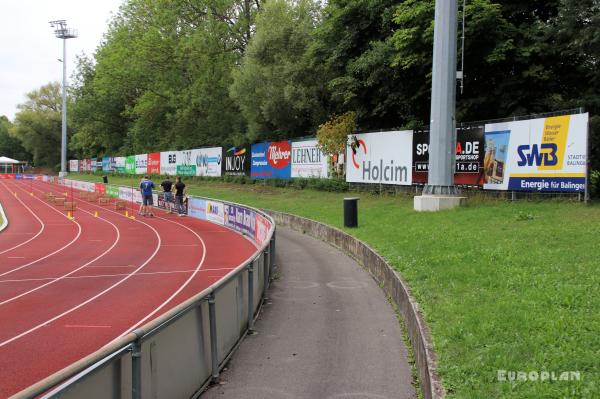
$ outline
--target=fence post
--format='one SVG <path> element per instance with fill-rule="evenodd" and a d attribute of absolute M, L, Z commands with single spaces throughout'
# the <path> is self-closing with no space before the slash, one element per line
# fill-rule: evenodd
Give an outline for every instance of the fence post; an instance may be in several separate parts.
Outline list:
<path fill-rule="evenodd" d="M 211 349 L 212 377 L 212 382 L 217 382 L 219 377 L 218 360 L 217 338 L 216 323 L 216 319 L 215 296 L 213 292 L 208 296 L 209 312 L 210 333 Z"/>
<path fill-rule="evenodd" d="M 270 241 L 263 254 L 263 275 L 264 279 L 263 290 L 263 297 L 265 300 L 268 299 L 267 294 L 267 290 L 269 283 L 270 266 L 271 262 L 270 254 L 271 242 L 273 241 Z"/>
<path fill-rule="evenodd" d="M 253 310 L 254 306 L 254 264 L 255 260 L 252 260 L 247 267 L 248 273 L 248 331 L 250 334 L 253 330 L 254 316 Z"/>
<path fill-rule="evenodd" d="M 141 337 L 143 334 L 143 330 L 135 330 L 134 333 L 137 337 L 135 341 L 133 342 L 132 347 L 132 399 L 142 399 L 142 384 L 141 359 L 142 355 L 141 348 Z"/>

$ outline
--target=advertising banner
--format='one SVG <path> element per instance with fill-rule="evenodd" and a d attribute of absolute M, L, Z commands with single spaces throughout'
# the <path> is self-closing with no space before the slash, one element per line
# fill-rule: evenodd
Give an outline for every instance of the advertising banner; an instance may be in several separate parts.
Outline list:
<path fill-rule="evenodd" d="M 224 223 L 224 204 L 220 202 L 206 200 L 206 219 L 215 223 L 223 225 Z"/>
<path fill-rule="evenodd" d="M 102 183 L 95 183 L 95 191 L 96 193 L 105 194 L 106 192 L 106 186 Z"/>
<path fill-rule="evenodd" d="M 90 172 L 92 171 L 91 164 L 92 164 L 91 159 L 86 159 L 85 162 L 85 170 L 86 172 Z"/>
<path fill-rule="evenodd" d="M 102 160 L 102 171 L 105 172 L 110 172 L 111 170 L 111 161 L 110 157 L 103 157 Z"/>
<path fill-rule="evenodd" d="M 196 176 L 196 168 L 195 161 L 193 158 L 192 150 L 185 150 L 181 151 L 177 151 L 177 155 L 176 174 L 182 176 Z"/>
<path fill-rule="evenodd" d="M 217 177 L 221 176 L 222 147 L 214 147 L 212 148 L 192 149 L 192 161 L 195 165 L 195 176 L 208 176 Z"/>
<path fill-rule="evenodd" d="M 176 170 L 177 162 L 177 151 L 170 151 L 166 152 L 160 152 L 160 166 L 161 174 L 165 175 L 169 175 L 173 176 L 177 174 L 177 168 Z"/>
<path fill-rule="evenodd" d="M 95 172 L 99 169 L 97 165 L 97 159 L 95 158 L 91 158 L 90 161 L 90 172 Z M 100 169 L 101 167 L 101 160 L 100 162 Z"/>
<path fill-rule="evenodd" d="M 188 210 L 187 212 L 189 216 L 203 220 L 207 220 L 206 209 L 207 205 L 206 200 L 198 198 L 190 197 L 188 200 Z"/>
<path fill-rule="evenodd" d="M 69 171 L 72 172 L 79 172 L 79 161 L 77 160 L 70 160 L 69 163 Z"/>
<path fill-rule="evenodd" d="M 7 180 L 11 179 L 12 180 L 16 179 L 16 175 L 14 174 L 0 174 L 0 179 L 4 179 Z"/>
<path fill-rule="evenodd" d="M 318 143 L 316 139 L 310 139 L 312 140 L 296 141 L 292 142 L 291 178 L 299 177 L 302 178 L 327 178 L 329 175 L 329 158 L 317 147 Z"/>
<path fill-rule="evenodd" d="M 455 184 L 462 185 L 483 185 L 483 166 L 484 144 L 484 126 L 471 126 L 457 129 L 457 137 L 455 157 L 456 161 L 454 180 Z M 429 131 L 415 131 L 413 137 L 413 184 L 419 183 L 423 184 L 427 183 L 428 174 L 429 150 Z"/>
<path fill-rule="evenodd" d="M 131 155 L 133 156 L 127 156 L 125 160 L 125 173 L 130 174 L 135 174 L 136 170 L 136 159 L 135 155 Z"/>
<path fill-rule="evenodd" d="M 227 149 L 223 148 L 222 155 L 222 174 L 225 175 L 246 176 L 250 176 L 250 147 L 231 147 Z"/>
<path fill-rule="evenodd" d="M 114 186 L 106 186 L 106 193 L 110 196 L 116 198 L 119 196 L 119 191 L 118 187 Z"/>
<path fill-rule="evenodd" d="M 231 205 L 225 204 L 224 219 L 224 225 L 251 237 L 255 237 L 256 225 L 256 214 L 254 211 L 235 205 Z"/>
<path fill-rule="evenodd" d="M 389 131 L 387 132 L 358 134 L 349 137 L 347 149 L 347 157 L 348 161 L 346 178 L 346 182 L 367 183 L 375 183 L 399 185 L 412 185 L 412 145 L 413 131 Z M 355 143 L 354 151 L 349 143 Z"/>
<path fill-rule="evenodd" d="M 125 170 L 126 158 L 124 157 L 115 157 L 114 160 L 114 168 L 115 172 L 120 173 L 125 173 L 126 168 Z"/>
<path fill-rule="evenodd" d="M 589 114 L 585 113 L 512 122 L 485 124 L 484 189 L 501 190 L 582 192 L 585 188 L 587 145 L 587 131 Z"/>
<path fill-rule="evenodd" d="M 143 175 L 147 173 L 147 154 L 138 154 L 140 155 L 135 155 L 135 173 L 139 175 Z"/>
<path fill-rule="evenodd" d="M 161 174 L 160 164 L 161 158 L 161 154 L 157 152 L 158 153 L 150 153 L 148 154 L 147 163 L 147 172 L 145 173 L 152 174 Z"/>
<path fill-rule="evenodd" d="M 254 238 L 256 243 L 261 246 L 267 239 L 270 226 L 269 221 L 265 217 L 258 213 L 256 213 L 256 225 Z"/>
<path fill-rule="evenodd" d="M 268 179 L 272 178 L 287 179 L 291 178 L 291 143 L 288 141 L 281 141 L 277 142 L 269 142 L 254 144 L 251 148 L 251 177 L 258 179 Z"/>

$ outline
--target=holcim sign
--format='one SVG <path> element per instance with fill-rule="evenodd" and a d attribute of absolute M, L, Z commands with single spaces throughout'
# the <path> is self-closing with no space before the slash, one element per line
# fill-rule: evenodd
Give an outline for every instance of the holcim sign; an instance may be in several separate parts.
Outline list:
<path fill-rule="evenodd" d="M 349 143 L 353 142 L 355 136 L 358 144 L 354 152 L 350 146 L 347 147 L 347 157 L 348 161 L 346 178 L 346 182 L 392 184 L 397 185 L 412 185 L 412 131 L 391 131 L 389 132 L 358 134 L 354 136 L 349 136 Z"/>

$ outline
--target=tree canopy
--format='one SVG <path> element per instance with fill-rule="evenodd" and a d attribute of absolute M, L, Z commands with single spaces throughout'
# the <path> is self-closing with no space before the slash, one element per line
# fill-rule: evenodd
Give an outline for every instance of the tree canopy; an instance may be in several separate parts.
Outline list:
<path fill-rule="evenodd" d="M 314 135 L 318 127 L 334 116 L 354 111 L 359 131 L 404 127 L 419 128 L 428 124 L 430 103 L 434 0 L 330 0 L 326 3 L 314 0 L 126 0 L 112 20 L 107 33 L 94 55 L 80 58 L 71 89 L 70 125 L 73 132 L 69 147 L 77 157 L 116 155 L 214 145 L 248 144 L 257 140 Z M 463 122 L 584 107 L 592 115 L 592 156 L 595 168 L 600 168 L 600 67 L 600 4 L 598 0 L 537 0 L 525 2 L 516 0 L 468 0 L 465 11 L 465 91 L 457 96 L 457 120 Z M 24 125 L 25 113 L 17 124 Z"/>

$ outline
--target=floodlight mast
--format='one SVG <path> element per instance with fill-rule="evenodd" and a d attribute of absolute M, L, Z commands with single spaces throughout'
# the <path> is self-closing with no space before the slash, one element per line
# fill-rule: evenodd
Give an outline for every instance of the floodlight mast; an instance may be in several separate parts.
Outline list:
<path fill-rule="evenodd" d="M 59 176 L 63 177 L 67 175 L 66 163 L 67 147 L 67 115 L 66 94 L 67 82 L 66 44 L 66 40 L 72 38 L 76 38 L 78 35 L 76 30 L 67 28 L 66 20 L 56 20 L 50 22 L 51 27 L 55 29 L 54 32 L 56 37 L 63 40 L 63 56 L 62 60 L 63 66 L 62 101 L 62 121 L 61 144 L 61 170 Z"/>

